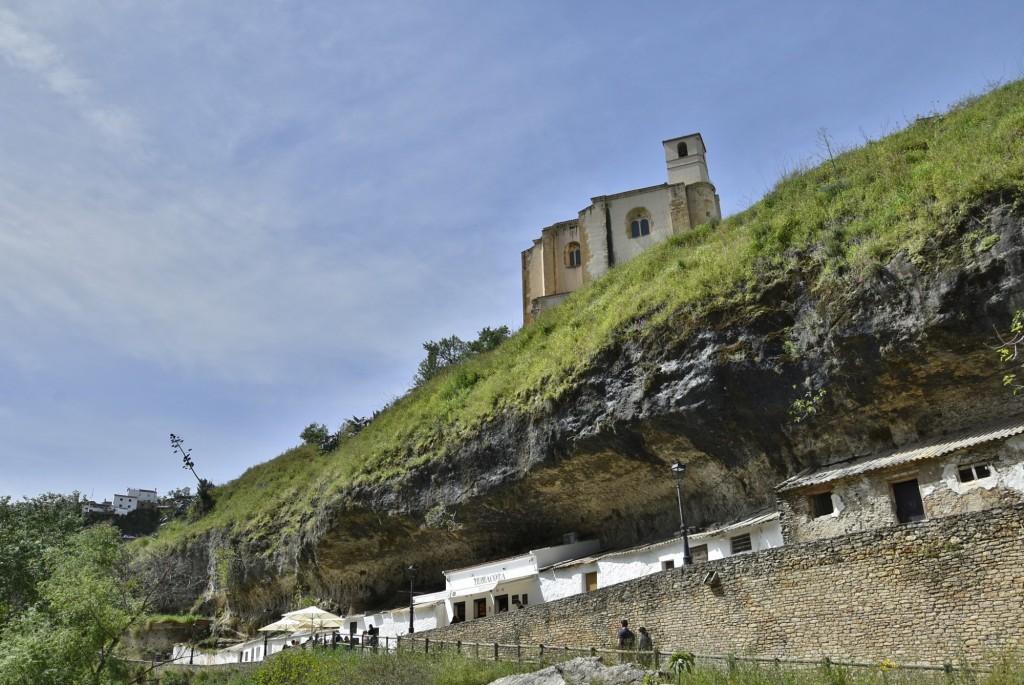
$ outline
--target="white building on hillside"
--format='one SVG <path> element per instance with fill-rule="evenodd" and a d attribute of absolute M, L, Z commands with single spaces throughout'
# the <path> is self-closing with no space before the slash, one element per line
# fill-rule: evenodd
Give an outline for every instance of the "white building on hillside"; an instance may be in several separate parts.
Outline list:
<path fill-rule="evenodd" d="M 124 516 L 134 511 L 138 508 L 138 497 L 127 494 L 115 494 L 113 498 L 114 513 L 119 516 Z"/>
<path fill-rule="evenodd" d="M 158 499 L 156 490 L 133 488 L 128 488 L 125 494 L 115 494 L 113 497 L 112 508 L 105 513 L 110 513 L 110 511 L 119 516 L 124 516 L 138 509 L 153 508 L 157 508 Z"/>
<path fill-rule="evenodd" d="M 157 503 L 157 491 L 146 489 L 128 488 L 127 495 L 136 499 L 138 508 L 144 508 L 148 506 L 155 507 Z"/>

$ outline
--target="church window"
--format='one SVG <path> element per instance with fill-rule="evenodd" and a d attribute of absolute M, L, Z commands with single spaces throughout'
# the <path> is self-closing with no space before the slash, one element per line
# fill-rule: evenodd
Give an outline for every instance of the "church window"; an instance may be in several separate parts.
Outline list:
<path fill-rule="evenodd" d="M 577 242 L 571 242 L 566 246 L 565 263 L 568 268 L 575 268 L 581 266 L 581 245 Z"/>
<path fill-rule="evenodd" d="M 643 208 L 637 208 L 630 211 L 627 215 L 627 222 L 630 238 L 636 238 L 649 235 L 651 231 L 651 220 L 649 212 Z"/>
<path fill-rule="evenodd" d="M 677 145 L 677 149 L 678 157 L 681 158 L 688 156 L 688 150 L 687 146 L 685 142 L 681 142 Z"/>

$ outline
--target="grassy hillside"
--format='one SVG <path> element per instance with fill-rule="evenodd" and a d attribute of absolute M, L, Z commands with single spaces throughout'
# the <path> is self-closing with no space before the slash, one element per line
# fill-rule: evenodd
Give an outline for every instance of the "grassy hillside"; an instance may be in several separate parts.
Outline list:
<path fill-rule="evenodd" d="M 389 481 L 413 465 L 429 462 L 502 411 L 537 412 L 566 394 L 603 349 L 625 336 L 645 336 L 669 321 L 681 333 L 702 309 L 745 298 L 790 263 L 813 261 L 820 276 L 815 288 L 838 286 L 887 262 L 896 252 L 905 251 L 913 261 L 927 265 L 934 236 L 959 226 L 980 206 L 1024 199 L 1024 80 L 959 104 L 946 113 L 917 121 L 904 130 L 783 178 L 765 198 L 739 215 L 670 239 L 576 293 L 495 350 L 451 369 L 401 399 L 333 453 L 321 456 L 313 447 L 302 446 L 255 467 L 217 490 L 217 509 L 197 523 L 165 530 L 155 544 L 171 544 L 215 527 L 295 533 L 311 511 L 350 484 Z M 964 256 L 990 247 L 995 237 L 969 233 L 963 240 Z"/>

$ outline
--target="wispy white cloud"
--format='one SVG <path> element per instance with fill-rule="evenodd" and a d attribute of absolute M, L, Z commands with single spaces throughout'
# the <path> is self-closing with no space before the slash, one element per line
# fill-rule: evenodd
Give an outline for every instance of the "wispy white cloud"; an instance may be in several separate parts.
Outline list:
<path fill-rule="evenodd" d="M 90 81 L 78 73 L 69 63 L 58 47 L 41 35 L 25 28 L 19 15 L 8 9 L 0 8 L 0 56 L 10 65 L 34 76 L 40 84 L 78 109 L 83 117 L 90 122 L 103 134 L 118 140 L 131 140 L 140 138 L 140 130 L 131 115 L 120 108 L 95 102 Z"/>

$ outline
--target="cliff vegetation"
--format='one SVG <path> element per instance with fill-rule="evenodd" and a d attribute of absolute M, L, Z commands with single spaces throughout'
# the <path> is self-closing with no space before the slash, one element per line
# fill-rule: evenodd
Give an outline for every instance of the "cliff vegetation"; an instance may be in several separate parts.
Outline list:
<path fill-rule="evenodd" d="M 341 608 L 382 606 L 396 600 L 403 565 L 415 559 L 436 587 L 439 572 L 494 555 L 559 542 L 564 531 L 599 536 L 606 545 L 631 544 L 672 530 L 675 492 L 665 467 L 678 457 L 689 463 L 686 497 L 696 526 L 772 503 L 772 485 L 804 465 L 901 444 L 1001 412 L 1016 411 L 1000 388 L 993 327 L 1007 327 L 1015 309 L 1024 304 L 1020 287 L 1024 186 L 1024 82 L 1014 82 L 910 124 L 904 129 L 787 174 L 763 199 L 736 216 L 675 236 L 577 292 L 496 348 L 446 369 L 401 398 L 327 454 L 307 444 L 258 465 L 214 491 L 215 507 L 195 523 L 177 522 L 141 545 L 151 564 L 178 569 L 178 580 L 163 601 L 169 610 L 209 603 L 248 618 L 306 595 Z"/>

